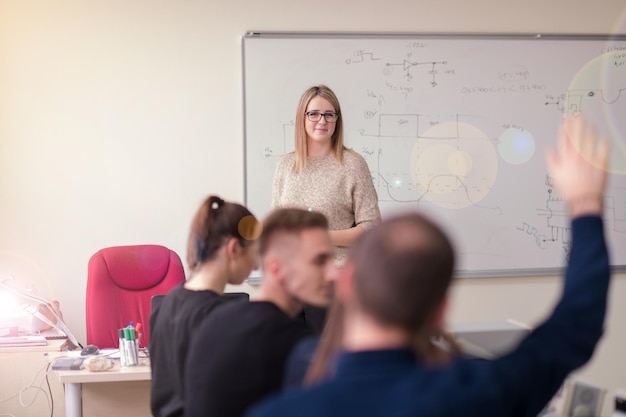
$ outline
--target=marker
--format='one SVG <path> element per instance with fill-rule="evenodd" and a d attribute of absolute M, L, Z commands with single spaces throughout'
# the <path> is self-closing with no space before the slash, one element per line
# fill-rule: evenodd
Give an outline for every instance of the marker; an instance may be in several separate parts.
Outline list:
<path fill-rule="evenodd" d="M 130 329 L 127 327 L 123 329 L 124 337 L 124 347 L 127 358 L 127 366 L 132 366 L 136 365 L 136 360 L 134 360 L 134 357 L 132 353 L 132 347 L 131 347 L 134 342 L 131 342 L 130 335 Z"/>
<path fill-rule="evenodd" d="M 128 329 L 129 335 L 129 337 L 128 341 L 131 359 L 131 365 L 137 365 L 138 363 L 138 350 L 137 343 L 135 335 L 135 330 L 132 326 Z"/>
<path fill-rule="evenodd" d="M 137 342 L 137 346 L 139 347 L 142 334 L 142 330 L 143 326 L 142 323 L 137 323 L 136 327 L 135 325 L 136 338 Z"/>
<path fill-rule="evenodd" d="M 124 367 L 128 366 L 127 358 L 126 355 L 125 346 L 124 329 L 118 329 L 119 345 L 120 359 L 120 363 L 122 367 Z"/>

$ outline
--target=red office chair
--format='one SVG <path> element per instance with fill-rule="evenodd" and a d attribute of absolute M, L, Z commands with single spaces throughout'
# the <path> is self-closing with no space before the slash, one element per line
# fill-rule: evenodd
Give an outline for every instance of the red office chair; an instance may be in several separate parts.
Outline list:
<path fill-rule="evenodd" d="M 135 245 L 104 248 L 95 253 L 89 260 L 86 296 L 86 326 L 87 344 L 94 344 L 101 348 L 115 348 L 119 347 L 118 329 L 128 326 L 130 321 L 144 325 L 139 347 L 148 347 L 150 335 L 149 322 L 152 295 L 167 294 L 172 288 L 185 281 L 184 269 L 180 257 L 173 251 L 163 246 L 155 245 Z"/>

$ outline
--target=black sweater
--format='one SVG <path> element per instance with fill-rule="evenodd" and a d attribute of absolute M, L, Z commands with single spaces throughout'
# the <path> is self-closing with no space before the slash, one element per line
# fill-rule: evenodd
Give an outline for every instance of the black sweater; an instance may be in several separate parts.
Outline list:
<path fill-rule="evenodd" d="M 218 294 L 212 291 L 190 291 L 180 285 L 173 289 L 152 312 L 150 319 L 151 338 L 149 347 L 152 376 L 151 393 L 151 410 L 154 417 L 166 417 L 183 416 L 184 368 L 191 337 L 203 319 L 216 307 L 223 302 L 223 298 Z"/>
<path fill-rule="evenodd" d="M 192 339 L 186 366 L 185 385 L 185 417 L 240 417 L 250 405 L 281 388 L 286 358 L 295 344 L 304 337 L 311 335 L 312 331 L 301 318 L 291 318 L 271 302 L 254 301 L 247 303 L 235 303 L 221 307 L 203 322 Z"/>

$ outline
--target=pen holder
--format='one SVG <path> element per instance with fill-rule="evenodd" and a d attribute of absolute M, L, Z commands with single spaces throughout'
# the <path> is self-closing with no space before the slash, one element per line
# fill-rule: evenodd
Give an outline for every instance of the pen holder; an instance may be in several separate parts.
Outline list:
<path fill-rule="evenodd" d="M 119 342 L 120 358 L 121 366 L 123 367 L 138 366 L 138 342 L 135 336 L 135 332 L 134 328 L 124 328 L 119 330 Z"/>

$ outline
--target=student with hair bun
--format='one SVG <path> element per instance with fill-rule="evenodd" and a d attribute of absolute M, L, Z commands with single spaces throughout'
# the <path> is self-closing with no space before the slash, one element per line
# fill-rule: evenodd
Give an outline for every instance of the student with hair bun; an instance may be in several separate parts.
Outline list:
<path fill-rule="evenodd" d="M 150 319 L 151 339 L 149 349 L 151 360 L 152 379 L 151 392 L 151 410 L 154 417 L 184 416 L 184 371 L 191 335 L 204 318 L 216 307 L 225 301 L 223 295 L 226 284 L 241 284 L 258 265 L 257 248 L 256 240 L 261 232 L 261 224 L 246 207 L 239 204 L 225 201 L 217 196 L 210 196 L 201 204 L 192 221 L 187 244 L 187 264 L 189 277 L 186 282 L 174 288 L 153 311 Z"/>

